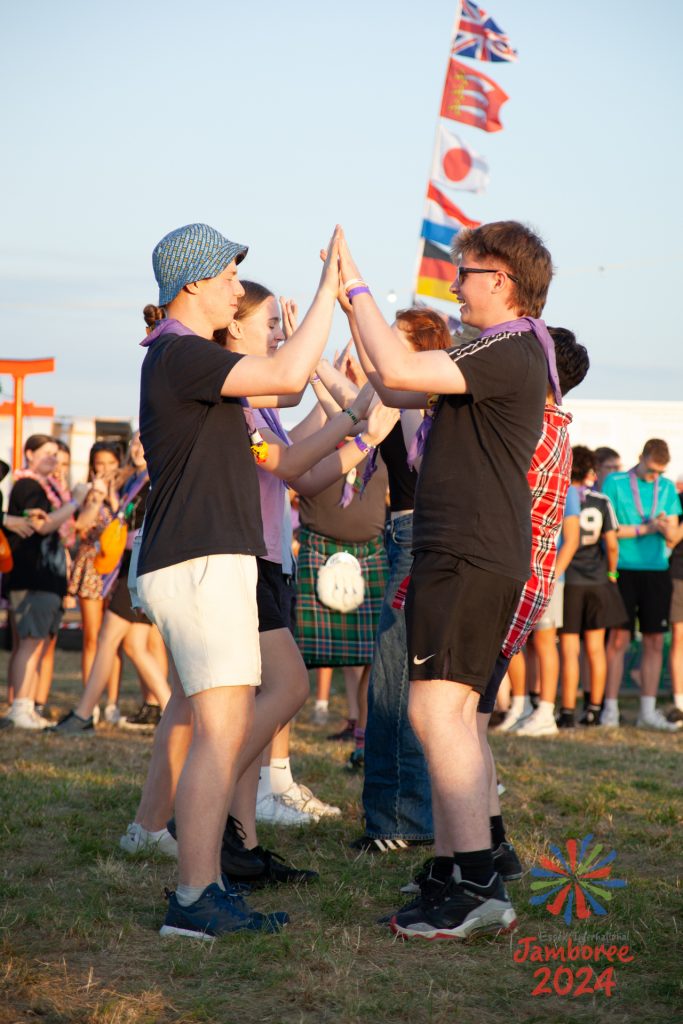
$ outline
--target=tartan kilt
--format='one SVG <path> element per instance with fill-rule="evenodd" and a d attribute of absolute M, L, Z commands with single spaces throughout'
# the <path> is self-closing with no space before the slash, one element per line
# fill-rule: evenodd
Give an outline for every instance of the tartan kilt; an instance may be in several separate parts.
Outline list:
<path fill-rule="evenodd" d="M 297 572 L 296 629 L 295 637 L 307 668 L 365 665 L 371 664 L 376 634 L 388 576 L 388 564 L 382 535 L 365 543 L 355 543 L 337 541 L 301 527 L 299 536 L 300 544 Z M 355 612 L 341 613 L 328 608 L 318 600 L 316 592 L 317 572 L 331 555 L 344 550 L 355 556 L 359 561 L 365 585 L 365 600 Z"/>

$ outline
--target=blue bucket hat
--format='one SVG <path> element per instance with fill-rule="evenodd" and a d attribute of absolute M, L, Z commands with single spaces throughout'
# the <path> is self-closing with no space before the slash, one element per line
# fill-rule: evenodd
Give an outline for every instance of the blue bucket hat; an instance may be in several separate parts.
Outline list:
<path fill-rule="evenodd" d="M 207 224 L 195 223 L 176 229 L 165 236 L 155 247 L 152 258 L 155 277 L 159 287 L 159 305 L 164 306 L 170 303 L 186 284 L 215 277 L 223 271 L 234 259 L 239 264 L 248 253 L 248 247 L 231 241 Z"/>

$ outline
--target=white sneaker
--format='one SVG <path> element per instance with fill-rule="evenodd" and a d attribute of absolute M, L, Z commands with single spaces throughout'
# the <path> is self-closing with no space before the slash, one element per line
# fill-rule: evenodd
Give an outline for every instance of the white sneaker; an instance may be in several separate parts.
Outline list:
<path fill-rule="evenodd" d="M 329 717 L 329 712 L 327 708 L 315 708 L 313 712 L 312 721 L 314 725 L 323 725 L 327 724 Z"/>
<path fill-rule="evenodd" d="M 104 721 L 111 725 L 118 725 L 121 719 L 121 713 L 117 704 L 109 704 L 105 707 L 104 716 Z"/>
<path fill-rule="evenodd" d="M 38 723 L 38 728 L 42 730 L 52 728 L 54 724 L 48 719 L 42 715 L 34 709 L 32 713 L 34 720 Z"/>
<path fill-rule="evenodd" d="M 149 852 L 157 852 L 171 858 L 178 859 L 177 841 L 171 835 L 166 828 L 162 829 L 159 834 L 151 833 L 138 823 L 134 822 L 128 825 L 126 833 L 119 839 L 119 847 L 125 852 L 131 855 Z"/>
<path fill-rule="evenodd" d="M 599 720 L 599 726 L 609 728 L 617 728 L 620 724 L 620 717 L 618 708 L 614 709 L 613 708 L 603 707 Z"/>
<path fill-rule="evenodd" d="M 279 797 L 271 793 L 258 799 L 256 803 L 256 822 L 266 824 L 293 826 L 309 824 L 316 820 L 312 815 L 286 803 Z"/>
<path fill-rule="evenodd" d="M 678 732 L 682 724 L 669 722 L 663 714 L 656 708 L 652 713 L 645 715 L 641 713 L 638 717 L 636 723 L 636 727 L 646 729 L 669 732 Z"/>
<path fill-rule="evenodd" d="M 13 704 L 8 711 L 4 719 L 15 728 L 32 731 L 41 731 L 51 725 L 46 719 L 42 719 L 32 708 L 18 707 Z"/>
<path fill-rule="evenodd" d="M 97 726 L 100 720 L 101 716 L 101 710 L 99 705 L 95 705 L 93 709 L 92 716 L 93 727 Z"/>
<path fill-rule="evenodd" d="M 315 796 L 309 788 L 294 781 L 287 790 L 277 798 L 287 805 L 312 816 L 315 822 L 324 817 L 341 817 L 341 808 L 326 803 Z"/>
<path fill-rule="evenodd" d="M 520 724 L 514 731 L 514 736 L 534 737 L 551 736 L 558 734 L 558 728 L 553 716 L 549 716 L 546 712 L 535 709 L 533 713 Z"/>
<path fill-rule="evenodd" d="M 533 712 L 533 708 L 529 705 L 515 710 L 511 708 L 507 711 L 502 721 L 492 731 L 496 733 L 503 733 L 508 732 L 514 729 L 522 722 L 527 720 Z"/>

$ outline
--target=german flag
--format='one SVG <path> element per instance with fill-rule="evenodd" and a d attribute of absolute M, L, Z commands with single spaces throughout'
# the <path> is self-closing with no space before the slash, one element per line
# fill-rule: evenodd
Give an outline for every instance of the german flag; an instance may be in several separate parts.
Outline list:
<path fill-rule="evenodd" d="M 416 294 L 432 297 L 447 301 L 457 302 L 456 297 L 449 290 L 455 278 L 455 268 L 448 250 L 425 239 L 419 264 L 417 277 Z"/>

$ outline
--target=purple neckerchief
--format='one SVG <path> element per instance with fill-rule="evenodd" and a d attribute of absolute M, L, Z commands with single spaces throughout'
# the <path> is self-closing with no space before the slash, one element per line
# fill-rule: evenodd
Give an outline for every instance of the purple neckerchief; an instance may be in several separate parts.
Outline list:
<path fill-rule="evenodd" d="M 651 523 L 656 515 L 659 491 L 660 478 L 658 475 L 654 481 L 652 506 L 649 515 L 646 516 L 643 507 L 638 485 L 637 465 L 628 471 L 628 475 L 634 504 L 639 515 L 643 523 Z"/>
<path fill-rule="evenodd" d="M 562 401 L 562 395 L 557 372 L 555 350 L 554 343 L 543 320 L 530 317 L 524 317 L 516 320 L 504 322 L 485 329 L 478 340 L 508 331 L 512 333 L 532 331 L 542 348 L 546 358 L 549 382 L 552 388 L 556 403 L 560 405 Z M 433 416 L 426 414 L 408 449 L 407 462 L 409 469 L 414 469 L 416 459 L 424 453 L 426 440 L 433 423 Z"/>
<path fill-rule="evenodd" d="M 362 498 L 366 488 L 372 477 L 377 470 L 378 448 L 374 447 L 366 462 L 366 465 L 363 472 L 361 486 L 359 492 L 359 497 Z"/>
<path fill-rule="evenodd" d="M 553 391 L 556 404 L 561 406 L 562 400 L 562 395 L 557 372 L 554 342 L 548 331 L 545 322 L 541 319 L 529 317 L 524 317 L 494 325 L 484 330 L 479 338 L 484 338 L 508 331 L 513 333 L 518 332 L 531 331 L 543 349 L 546 359 L 548 371 L 548 379 Z"/>
<path fill-rule="evenodd" d="M 143 347 L 148 347 L 161 336 L 165 334 L 184 335 L 193 335 L 196 333 L 188 328 L 180 321 L 171 318 L 162 320 L 139 344 Z"/>
<path fill-rule="evenodd" d="M 269 429 L 284 443 L 288 446 L 292 444 L 280 420 L 277 410 L 268 408 L 260 408 L 258 411 L 265 421 Z"/>

